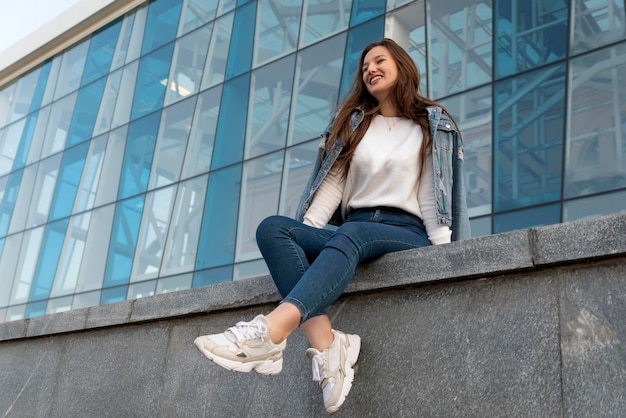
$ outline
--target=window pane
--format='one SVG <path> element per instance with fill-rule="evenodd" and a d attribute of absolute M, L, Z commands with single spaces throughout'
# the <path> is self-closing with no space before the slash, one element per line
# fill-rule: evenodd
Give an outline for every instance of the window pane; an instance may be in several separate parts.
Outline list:
<path fill-rule="evenodd" d="M 70 92 L 77 90 L 80 84 L 89 46 L 90 40 L 86 40 L 67 51 L 61 56 L 61 60 L 58 79 L 55 84 L 54 97 L 54 101 L 64 96 Z"/>
<path fill-rule="evenodd" d="M 249 91 L 250 75 L 248 74 L 225 83 L 222 98 L 222 104 L 219 116 L 215 145 L 211 167 L 216 169 L 242 160 L 246 125 L 246 113 Z"/>
<path fill-rule="evenodd" d="M 329 37 L 348 28 L 352 5 L 352 1 L 346 0 L 341 0 L 332 2 L 328 2 L 324 0 L 310 0 L 303 2 L 303 19 L 301 39 L 301 46 L 309 45 L 321 39 Z M 327 52 L 341 52 L 329 49 Z"/>
<path fill-rule="evenodd" d="M 190 273 L 186 274 L 172 277 L 168 277 L 159 279 L 157 283 L 156 294 L 163 294 L 191 288 L 192 284 L 193 274 Z"/>
<path fill-rule="evenodd" d="M 178 103 L 163 110 L 154 155 L 152 159 L 152 170 L 148 188 L 151 189 L 167 185 L 179 180 L 184 157 L 197 96 L 191 98 Z"/>
<path fill-rule="evenodd" d="M 49 297 L 57 267 L 58 260 L 59 260 L 69 221 L 69 218 L 64 220 L 52 223 L 46 226 L 39 255 L 32 286 L 30 290 L 29 300 L 34 301 L 42 299 L 46 299 Z"/>
<path fill-rule="evenodd" d="M 256 32 L 255 40 L 254 57 L 255 66 L 294 51 L 297 45 L 300 25 L 300 18 L 302 1 L 296 0 L 258 0 Z"/>
<path fill-rule="evenodd" d="M 385 0 L 354 0 L 353 4 L 351 20 L 350 24 L 353 27 L 365 21 L 376 17 L 382 15 L 385 11 Z"/>
<path fill-rule="evenodd" d="M 26 226 L 30 227 L 43 224 L 47 221 L 59 171 L 62 155 L 59 154 L 42 161 L 38 165 L 37 177 L 32 187 L 32 196 L 30 200 L 30 205 L 29 214 Z"/>
<path fill-rule="evenodd" d="M 571 60 L 569 68 L 571 115 L 568 121 L 568 138 L 566 159 L 565 190 L 565 197 L 574 197 L 626 187 L 626 45 L 625 43 Z"/>
<path fill-rule="evenodd" d="M 52 299 L 48 300 L 47 307 L 45 313 L 50 314 L 63 312 L 71 310 L 72 301 L 74 296 L 67 296 L 67 297 Z"/>
<path fill-rule="evenodd" d="M 70 215 L 74 204 L 87 154 L 89 146 L 87 142 L 64 152 L 60 167 L 50 211 L 49 220 L 59 219 Z"/>
<path fill-rule="evenodd" d="M 15 283 L 16 287 L 18 278 L 16 273 L 16 269 L 18 266 L 22 241 L 24 234 L 14 234 L 3 239 L 4 243 L 2 253 L 0 259 L 0 288 L 4 290 L 0 294 L 0 306 L 8 306 L 11 298 L 11 290 Z"/>
<path fill-rule="evenodd" d="M 626 211 L 626 191 L 621 191 L 610 194 L 606 194 L 569 201 L 564 203 L 563 222 L 595 216 L 601 216 Z"/>
<path fill-rule="evenodd" d="M 555 224 L 560 222 L 560 204 L 551 204 L 553 205 L 532 208 L 503 214 L 494 216 L 494 233 L 500 233 L 508 231 Z"/>
<path fill-rule="evenodd" d="M 142 47 L 142 55 L 162 46 L 174 39 L 177 32 L 181 8 L 182 0 L 161 0 L 151 2 L 148 7 L 147 16 L 144 33 L 144 37 Z"/>
<path fill-rule="evenodd" d="M 0 205 L 1 211 L 0 232 L 6 232 L 6 222 L 10 221 L 9 232 L 10 234 L 19 232 L 25 229 L 31 204 L 35 206 L 35 202 L 31 202 L 33 198 L 33 186 L 36 182 L 38 168 L 37 164 L 26 167 L 24 170 L 12 173 L 7 186 L 8 188 L 5 194 Z M 17 196 L 13 195 L 17 192 Z"/>
<path fill-rule="evenodd" d="M 200 269 L 233 263 L 234 259 L 236 229 L 241 177 L 241 165 L 235 165 L 228 168 L 215 172 L 210 175 L 206 200 L 196 263 L 196 268 Z"/>
<path fill-rule="evenodd" d="M 4 126 L 8 123 L 10 110 L 11 108 L 13 99 L 15 94 L 15 90 L 17 86 L 17 82 L 13 82 L 13 83 L 0 89 L 0 126 Z"/>
<path fill-rule="evenodd" d="M 433 97 L 442 97 L 456 92 L 465 90 L 491 81 L 492 67 L 492 6 L 490 0 L 469 0 L 462 4 L 449 2 L 431 1 L 427 2 L 429 12 L 430 34 L 428 48 L 432 64 L 431 73 L 431 93 Z"/>
<path fill-rule="evenodd" d="M 254 38 L 254 34 L 256 7 L 256 2 L 239 8 L 235 11 L 235 18 L 227 64 L 226 71 L 226 78 L 230 79 L 249 71 L 251 67 Z"/>
<path fill-rule="evenodd" d="M 149 280 L 151 281 L 136 283 L 129 285 L 128 293 L 126 299 L 128 300 L 152 296 L 155 294 L 156 280 Z"/>
<path fill-rule="evenodd" d="M 282 180 L 279 209 L 278 213 L 290 217 L 295 217 L 300 197 L 308 179 L 316 159 L 318 151 L 319 140 L 316 139 L 288 149 L 285 156 L 286 162 L 282 175 Z"/>
<path fill-rule="evenodd" d="M 233 271 L 233 265 L 221 267 L 200 271 L 194 273 L 192 286 L 194 288 L 225 282 L 232 281 Z"/>
<path fill-rule="evenodd" d="M 86 140 L 92 137 L 93 132 L 105 85 L 106 79 L 103 78 L 79 90 L 66 144 L 68 147 Z"/>
<path fill-rule="evenodd" d="M 492 233 L 491 228 L 491 217 L 484 217 L 482 218 L 476 218 L 470 219 L 470 223 L 471 235 L 473 238 L 477 237 L 490 235 Z"/>
<path fill-rule="evenodd" d="M 260 253 L 256 244 L 256 229 L 259 223 L 266 217 L 277 213 L 280 182 L 284 159 L 284 152 L 280 151 L 263 157 L 248 161 L 244 164 L 239 217 L 237 232 L 237 252 L 235 262 L 244 261 L 261 257 Z"/>
<path fill-rule="evenodd" d="M 27 302 L 30 291 L 34 273 L 44 232 L 44 226 L 39 228 L 28 230 L 23 235 L 19 257 L 15 266 L 13 285 L 11 291 L 11 295 L 8 305 L 14 305 Z"/>
<path fill-rule="evenodd" d="M 385 26 L 385 36 L 393 39 L 408 52 L 415 63 L 420 73 L 420 92 L 428 96 L 433 96 L 428 92 L 427 83 L 427 77 L 426 40 L 425 9 L 424 2 L 419 1 L 412 4 L 387 15 Z"/>
<path fill-rule="evenodd" d="M 72 116 L 74 111 L 77 93 L 73 93 L 60 100 L 53 103 L 51 109 L 43 145 L 43 149 L 40 158 L 44 158 L 63 149 L 65 146 Z"/>
<path fill-rule="evenodd" d="M 5 175 L 12 171 L 16 155 L 24 129 L 26 119 L 23 119 L 8 126 L 4 129 L 0 131 L 0 175 Z"/>
<path fill-rule="evenodd" d="M 360 64 L 358 61 L 363 48 L 370 43 L 379 39 L 383 36 L 384 24 L 384 18 L 379 18 L 350 30 L 347 43 L 347 50 L 344 59 L 344 64 L 342 78 L 340 100 L 342 100 L 352 84 L 357 70 L 360 76 Z"/>
<path fill-rule="evenodd" d="M 337 105 L 339 87 L 341 79 L 341 71 L 346 40 L 346 32 L 331 39 L 321 42 L 299 52 L 297 61 L 296 76 L 296 83 L 294 90 L 290 123 L 290 133 L 288 137 L 288 144 L 296 144 L 314 138 L 318 138 L 330 121 Z"/>
<path fill-rule="evenodd" d="M 250 102 L 250 115 L 248 121 L 245 158 L 249 158 L 276 150 L 285 146 L 293 81 L 295 54 L 252 72 Z"/>
<path fill-rule="evenodd" d="M 105 287 L 127 284 L 129 282 L 139 231 L 144 203 L 144 196 L 142 195 L 131 199 L 120 202 L 116 205 L 116 209 L 112 227 L 111 239 L 110 239 L 103 285 Z M 123 293 L 123 301 L 126 296 L 126 290 Z M 109 300 L 111 295 L 107 294 L 106 299 Z"/>
<path fill-rule="evenodd" d="M 455 119 L 460 129 L 464 145 L 465 184 L 469 216 L 473 217 L 491 213 L 492 209 L 491 201 L 492 197 L 492 119 L 491 115 L 492 109 L 491 87 L 490 86 L 442 100 L 441 102 Z"/>
<path fill-rule="evenodd" d="M 118 199 L 122 199 L 140 193 L 145 192 L 147 188 L 160 118 L 160 111 L 134 122 L 129 126 L 120 181 L 120 185 L 118 195 Z"/>
<path fill-rule="evenodd" d="M 219 0 L 184 0 L 182 8 L 182 14 L 179 32 L 179 36 L 183 35 L 207 23 L 215 18 Z"/>
<path fill-rule="evenodd" d="M 128 128 L 128 125 L 111 132 L 107 141 L 105 154 L 103 164 L 101 171 L 107 175 L 101 177 L 100 181 L 98 182 L 95 206 L 100 206 L 104 204 L 110 203 L 117 199 L 118 192 L 120 181 L 120 177 L 124 159 L 124 154 Z"/>
<path fill-rule="evenodd" d="M 100 103 L 93 131 L 93 135 L 98 135 L 111 129 L 112 125 L 115 108 L 122 78 L 122 69 L 109 73 Z"/>
<path fill-rule="evenodd" d="M 73 299 L 72 309 L 81 309 L 99 305 L 100 302 L 101 292 L 100 290 L 97 291 L 79 294 L 76 294 Z"/>
<path fill-rule="evenodd" d="M 97 209 L 91 212 L 82 257 L 75 290 L 77 293 L 94 290 L 98 290 L 102 287 L 105 269 L 107 249 L 112 228 L 115 210 L 115 205 L 109 205 Z M 90 294 L 92 295 L 84 298 L 88 300 L 93 300 L 97 297 L 99 302 L 99 298 L 100 292 Z"/>
<path fill-rule="evenodd" d="M 121 286 L 102 289 L 101 295 L 100 304 L 101 305 L 119 302 L 126 300 L 127 295 L 128 291 L 128 285 Z"/>
<path fill-rule="evenodd" d="M 625 24 L 626 18 L 624 9 L 625 5 L 624 1 L 620 0 L 574 0 L 575 13 L 571 38 L 571 53 L 576 54 L 608 44 L 619 40 L 626 39 Z"/>
<path fill-rule="evenodd" d="M 496 72 L 496 78 L 508 76 L 552 62 L 565 57 L 567 48 L 568 18 L 569 11 L 568 2 L 560 2 L 552 0 L 495 0 Z"/>
<path fill-rule="evenodd" d="M 32 142 L 38 122 L 40 112 L 36 112 L 27 116 L 24 128 L 15 153 L 12 170 L 15 170 L 22 167 L 26 164 L 27 157 L 30 151 Z"/>
<path fill-rule="evenodd" d="M 69 224 L 63 245 L 61 253 L 58 260 L 58 265 L 56 274 L 50 295 L 52 297 L 71 294 L 75 293 L 82 258 L 85 247 L 85 243 L 90 222 L 92 212 L 88 212 L 71 218 Z"/>
<path fill-rule="evenodd" d="M 108 86 L 112 89 L 105 92 L 109 95 L 110 100 L 116 100 L 115 109 L 113 115 L 113 120 L 111 124 L 111 128 L 115 128 L 127 123 L 130 119 L 133 100 L 133 93 L 135 90 L 135 86 L 139 62 L 136 61 L 124 67 L 120 82 L 118 83 L 116 78 L 117 76 L 112 74 L 110 77 L 111 84 Z M 115 87 L 117 83 L 119 87 Z"/>
<path fill-rule="evenodd" d="M 172 103 L 199 91 L 203 71 L 207 52 L 207 48 L 211 35 L 212 25 L 207 25 L 176 41 L 168 85 L 166 92 L 165 105 Z"/>
<path fill-rule="evenodd" d="M 0 178 L 0 237 L 6 237 L 9 227 L 18 198 L 24 170 L 12 173 L 11 175 Z M 28 187 L 26 187 L 21 190 L 28 189 Z"/>
<path fill-rule="evenodd" d="M 199 95 L 190 134 L 184 161 L 183 172 L 181 178 L 185 179 L 201 173 L 205 173 L 209 171 L 212 157 L 221 98 L 222 94 L 222 86 L 218 86 Z"/>
<path fill-rule="evenodd" d="M 130 33 L 128 43 L 126 50 L 122 49 L 118 58 L 118 64 L 122 59 L 125 52 L 125 59 L 124 63 L 128 64 L 138 59 L 141 55 L 143 41 L 149 3 L 145 3 L 137 9 L 132 15 L 133 19 L 128 23 L 133 25 Z"/>
<path fill-rule="evenodd" d="M 92 37 L 90 42 L 84 70 L 82 76 L 81 87 L 89 83 L 108 74 L 110 68 L 117 43 L 122 21 L 119 18 L 117 21 L 96 32 Z"/>
<path fill-rule="evenodd" d="M 162 108 L 168 79 L 169 68 L 171 61 L 173 48 L 173 44 L 169 44 L 144 57 L 140 60 L 132 107 L 131 118 L 133 120 L 152 112 Z"/>
<path fill-rule="evenodd" d="M 234 17 L 234 13 L 230 13 L 216 21 L 213 30 L 210 43 L 208 46 L 208 51 L 202 81 L 202 88 L 204 89 L 224 81 L 225 75 L 227 58 L 229 54 L 231 36 Z"/>
<path fill-rule="evenodd" d="M 194 269 L 201 227 L 202 217 L 207 187 L 208 174 L 182 183 L 179 185 L 165 249 L 161 275 L 176 274 Z"/>
<path fill-rule="evenodd" d="M 37 87 L 37 83 L 41 72 L 41 68 L 37 68 L 37 69 L 19 78 L 18 82 L 16 84 L 15 91 L 10 100 L 10 107 L 6 121 L 8 123 L 15 121 L 27 115 L 31 110 L 31 103 Z M 0 123 L 2 120 L 2 116 L 0 116 Z"/>
<path fill-rule="evenodd" d="M 259 260 L 250 261 L 242 263 L 235 264 L 233 274 L 233 280 L 239 280 L 257 277 L 269 274 L 267 266 L 263 259 L 257 259 Z"/>
<path fill-rule="evenodd" d="M 126 58 L 128 53 L 129 45 L 135 17 L 138 12 L 134 12 L 126 15 L 122 20 L 118 39 L 112 59 L 110 71 L 113 71 L 123 66 L 126 62 Z"/>
<path fill-rule="evenodd" d="M 36 125 L 33 133 L 29 151 L 28 150 L 26 161 L 27 164 L 36 162 L 41 158 L 41 154 L 46 135 L 46 130 L 51 108 L 51 106 L 46 106 L 36 113 Z"/>
<path fill-rule="evenodd" d="M 141 281 L 157 277 L 160 267 L 167 236 L 167 232 L 172 212 L 172 208 L 176 191 L 176 185 L 153 192 L 147 193 L 141 223 L 139 235 L 135 253 L 133 269 L 130 281 L 133 282 Z"/>
<path fill-rule="evenodd" d="M 107 141 L 107 134 L 91 141 L 88 153 L 85 160 L 85 166 L 80 181 L 76 196 L 76 202 L 74 206 L 73 212 L 81 212 L 93 208 L 95 201 L 96 193 L 101 176 Z M 107 179 L 110 173 L 106 173 Z"/>
<path fill-rule="evenodd" d="M 561 180 L 565 83 L 564 65 L 560 64 L 496 84 L 495 89 L 495 106 L 496 118 L 494 126 L 494 136 L 495 141 L 494 157 L 495 177 L 494 181 L 495 193 L 494 210 L 499 211 L 560 199 Z"/>

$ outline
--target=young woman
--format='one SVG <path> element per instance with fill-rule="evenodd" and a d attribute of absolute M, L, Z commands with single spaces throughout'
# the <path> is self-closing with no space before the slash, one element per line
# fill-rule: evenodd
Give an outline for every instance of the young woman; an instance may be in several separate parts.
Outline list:
<path fill-rule="evenodd" d="M 360 337 L 333 329 L 324 310 L 340 296 L 353 276 L 358 263 L 392 252 L 469 238 L 469 227 L 462 176 L 463 160 L 462 142 L 456 124 L 444 108 L 419 94 L 419 72 L 409 55 L 391 39 L 383 39 L 367 46 L 361 54 L 359 68 L 350 91 L 323 136 L 317 161 L 301 199 L 296 220 L 276 215 L 265 219 L 257 228 L 257 243 L 283 300 L 271 313 L 258 316 L 249 322 L 240 322 L 223 333 L 198 337 L 194 343 L 207 358 L 228 369 L 245 372 L 253 370 L 262 374 L 280 373 L 287 337 L 300 327 L 312 347 L 305 353 L 312 359 L 313 379 L 320 382 L 326 411 L 333 413 L 341 407 L 352 385 L 355 364 L 360 350 Z M 328 223 L 339 226 L 336 230 L 324 229 Z"/>

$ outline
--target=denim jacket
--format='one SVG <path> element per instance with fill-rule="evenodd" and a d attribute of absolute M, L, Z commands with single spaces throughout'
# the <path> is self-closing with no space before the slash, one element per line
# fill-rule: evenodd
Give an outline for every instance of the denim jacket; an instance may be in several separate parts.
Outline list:
<path fill-rule="evenodd" d="M 435 189 L 435 196 L 438 225 L 448 225 L 452 230 L 452 240 L 469 239 L 470 231 L 463 175 L 463 144 L 459 133 L 451 119 L 444 113 L 440 107 L 428 107 L 430 133 L 432 140 L 432 148 Z M 341 140 L 336 141 L 335 147 L 322 158 L 325 143 L 329 136 L 332 125 L 332 121 L 322 135 L 314 168 L 302 194 L 297 210 L 296 219 L 302 221 L 318 189 L 342 150 L 343 145 Z M 362 110 L 358 108 L 353 111 L 350 121 L 350 129 L 354 130 L 363 120 L 364 116 Z M 341 225 L 343 220 L 339 206 L 329 223 L 333 225 Z"/>

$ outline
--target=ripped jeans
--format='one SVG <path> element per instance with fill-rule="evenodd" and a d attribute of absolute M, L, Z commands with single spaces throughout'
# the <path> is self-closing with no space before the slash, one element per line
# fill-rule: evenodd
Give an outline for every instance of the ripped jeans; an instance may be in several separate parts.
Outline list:
<path fill-rule="evenodd" d="M 334 231 L 312 227 L 290 218 L 282 216 L 271 216 L 260 222 L 256 233 L 257 243 L 268 267 L 270 273 L 283 299 L 281 303 L 288 302 L 297 307 L 301 314 L 301 323 L 315 316 L 324 314 L 325 309 L 341 295 L 352 278 L 359 263 L 379 257 L 386 253 L 404 250 L 431 245 L 421 219 L 398 209 L 388 208 L 359 209 L 351 213 L 343 224 Z"/>

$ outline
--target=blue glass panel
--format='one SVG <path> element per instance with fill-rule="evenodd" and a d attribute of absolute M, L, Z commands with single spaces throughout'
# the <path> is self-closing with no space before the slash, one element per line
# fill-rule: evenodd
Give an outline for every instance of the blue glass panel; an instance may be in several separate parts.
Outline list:
<path fill-rule="evenodd" d="M 25 313 L 23 318 L 31 318 L 44 315 L 47 305 L 48 301 L 46 299 L 45 301 L 33 302 L 27 304 Z"/>
<path fill-rule="evenodd" d="M 358 72 L 358 81 L 361 82 L 361 76 L 359 59 L 363 48 L 370 43 L 380 39 L 384 34 L 384 16 L 371 21 L 363 25 L 354 28 L 350 30 L 348 37 L 346 54 L 345 54 L 340 93 L 340 100 L 342 100 L 350 88 Z"/>
<path fill-rule="evenodd" d="M 29 112 L 32 112 L 36 110 L 41 106 L 49 74 L 50 74 L 51 63 L 52 59 L 50 59 L 43 63 L 41 69 L 33 97 L 30 107 Z"/>
<path fill-rule="evenodd" d="M 564 133 L 565 95 L 565 64 L 553 66 L 495 84 L 494 153 L 494 208 L 496 212 L 558 200 L 560 196 L 562 175 L 562 150 Z"/>
<path fill-rule="evenodd" d="M 110 24 L 93 35 L 90 44 L 81 82 L 81 87 L 95 80 L 108 74 L 110 70 L 113 57 L 116 48 L 122 22 L 122 18 L 118 18 L 116 22 Z"/>
<path fill-rule="evenodd" d="M 103 283 L 103 287 L 115 286 L 128 283 L 130 276 L 140 227 L 142 212 L 144 204 L 144 195 L 120 202 L 117 204 L 113 222 L 111 238 L 109 242 L 109 247 L 105 272 Z"/>
<path fill-rule="evenodd" d="M 103 289 L 100 300 L 101 305 L 119 302 L 126 300 L 126 296 L 128 291 L 128 285 L 124 286 L 120 286 L 112 288 L 107 289 Z"/>
<path fill-rule="evenodd" d="M 62 218 L 71 215 L 78 188 L 90 143 L 84 143 L 66 151 L 63 155 L 50 211 L 49 217 L 49 221 Z"/>
<path fill-rule="evenodd" d="M 210 175 L 198 249 L 196 263 L 196 268 L 200 269 L 233 263 L 234 259 L 235 243 L 241 179 L 241 165 L 237 165 L 215 172 Z"/>
<path fill-rule="evenodd" d="M 185 34 L 211 21 L 215 18 L 219 0 L 187 0 L 184 4 L 182 12 L 182 16 L 181 23 L 182 27 L 181 35 Z"/>
<path fill-rule="evenodd" d="M 514 74 L 565 58 L 567 49 L 568 19 L 568 2 L 549 0 L 495 0 L 495 33 L 496 79 Z"/>
<path fill-rule="evenodd" d="M 98 113 L 106 82 L 106 77 L 101 79 L 79 90 L 66 143 L 66 148 L 91 138 Z"/>
<path fill-rule="evenodd" d="M 492 226 L 491 225 L 491 217 L 483 217 L 481 218 L 474 218 L 470 219 L 470 225 L 471 235 L 473 238 L 483 236 L 490 235 Z"/>
<path fill-rule="evenodd" d="M 163 106 L 165 91 L 168 81 L 168 77 L 174 44 L 172 43 L 142 58 L 140 62 L 135 86 L 133 104 L 131 114 L 131 120 L 136 119 L 142 116 L 159 109 Z"/>
<path fill-rule="evenodd" d="M 0 238 L 7 234 L 13 212 L 16 202 L 21 183 L 22 177 L 24 170 L 20 170 L 12 173 L 8 178 L 5 178 L 6 184 L 1 194 L 2 198 L 0 200 Z M 0 179 L 0 187 L 4 181 Z"/>
<path fill-rule="evenodd" d="M 494 233 L 499 233 L 509 231 L 555 224 L 560 222 L 560 204 L 554 204 L 546 206 L 538 207 L 497 215 L 494 217 Z"/>
<path fill-rule="evenodd" d="M 248 100 L 250 75 L 248 74 L 225 83 L 222 96 L 222 105 L 219 117 L 212 163 L 212 169 L 219 168 L 242 160 L 246 125 L 246 112 Z"/>
<path fill-rule="evenodd" d="M 353 0 L 352 13 L 350 25 L 353 27 L 365 21 L 376 17 L 381 15 L 385 13 L 386 0 Z"/>
<path fill-rule="evenodd" d="M 63 246 L 67 229 L 69 222 L 69 218 L 50 224 L 45 227 L 44 234 L 31 289 L 30 290 L 29 300 L 33 301 L 49 297 L 57 267 Z"/>
<path fill-rule="evenodd" d="M 134 122 L 129 126 L 118 194 L 118 198 L 121 199 L 146 191 L 150 173 L 160 119 L 160 111 Z"/>
<path fill-rule="evenodd" d="M 231 265 L 229 266 L 220 267 L 212 269 L 195 272 L 193 278 L 192 287 L 195 288 L 210 285 L 231 281 L 233 273 L 233 266 Z"/>
<path fill-rule="evenodd" d="M 242 7 L 236 10 L 234 24 L 231 41 L 226 71 L 226 79 L 238 76 L 251 69 L 254 34 L 256 7 L 256 2 Z"/>
<path fill-rule="evenodd" d="M 39 112 L 30 115 L 26 119 L 25 124 L 18 147 L 13 164 L 13 170 L 19 169 L 25 165 L 26 161 L 30 148 L 34 133 L 37 123 Z"/>
<path fill-rule="evenodd" d="M 148 10 L 141 53 L 143 55 L 173 40 L 176 36 L 181 10 L 182 0 L 159 0 L 150 3 Z"/>

